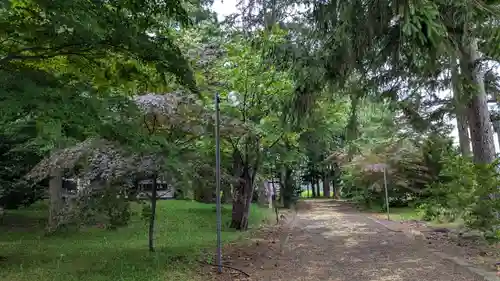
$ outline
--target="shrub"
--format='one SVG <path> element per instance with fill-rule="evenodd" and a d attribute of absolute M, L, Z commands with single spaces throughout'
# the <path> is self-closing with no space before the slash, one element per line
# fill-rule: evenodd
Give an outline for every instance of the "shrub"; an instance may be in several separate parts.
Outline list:
<path fill-rule="evenodd" d="M 451 156 L 445 158 L 443 162 L 443 168 L 439 176 L 440 181 L 435 182 L 429 186 L 430 197 L 420 207 L 423 217 L 428 220 L 452 221 L 461 216 L 468 227 L 488 232 L 495 231 L 500 222 L 497 211 L 500 210 L 500 199 L 497 195 L 500 182 L 500 176 L 497 169 L 497 162 L 487 165 L 478 165 L 473 163 L 470 159 L 459 156 Z"/>

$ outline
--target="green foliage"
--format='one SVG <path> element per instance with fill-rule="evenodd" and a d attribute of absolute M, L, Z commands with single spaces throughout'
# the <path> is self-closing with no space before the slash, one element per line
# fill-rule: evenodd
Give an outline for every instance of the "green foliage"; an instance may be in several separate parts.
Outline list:
<path fill-rule="evenodd" d="M 111 186 L 106 188 L 103 195 L 100 200 L 102 211 L 107 217 L 107 227 L 112 229 L 123 226 L 127 225 L 131 217 L 130 202 L 125 196 L 124 192 L 119 187 L 115 186 Z"/>
<path fill-rule="evenodd" d="M 167 32 L 175 24 L 187 25 L 189 20 L 187 14 L 180 1 L 156 2 L 140 2 L 132 0 L 127 0 L 110 3 L 98 2 L 62 1 L 51 2 L 41 1 L 18 1 L 12 0 L 0 10 L 2 15 L 0 25 L 4 27 L 0 36 L 3 40 L 0 63 L 2 66 L 27 60 L 38 61 L 43 64 L 43 60 L 61 57 L 72 63 L 76 61 L 88 67 L 93 63 L 99 64 L 99 59 L 107 55 L 115 53 L 134 58 L 154 66 L 158 72 L 163 73 L 171 72 L 177 75 L 184 84 L 194 87 L 192 76 L 189 66 L 183 58 Z M 131 73 L 129 69 L 125 74 Z"/>
<path fill-rule="evenodd" d="M 44 194 L 43 185 L 32 185 L 28 182 L 22 180 L 24 175 L 42 158 L 39 151 L 28 143 L 36 134 L 36 130 L 33 123 L 25 126 L 14 124 L 8 127 L 0 127 L 0 164 L 0 206 L 9 209 L 14 209 L 23 205 L 27 206 L 41 198 Z"/>
<path fill-rule="evenodd" d="M 144 221 L 145 223 L 149 223 L 150 219 L 152 215 L 152 209 L 150 204 L 141 203 L 142 208 L 141 213 L 141 217 Z"/>
<path fill-rule="evenodd" d="M 420 206 L 424 219 L 431 220 L 436 220 L 446 222 L 451 222 L 462 216 L 466 206 L 470 205 L 473 193 L 475 177 L 473 164 L 466 159 L 459 156 L 448 155 L 440 161 L 443 166 L 439 176 L 442 180 L 431 183 L 429 197 L 424 204 Z"/>
<path fill-rule="evenodd" d="M 447 181 L 435 182 L 429 187 L 431 195 L 419 207 L 424 218 L 428 220 L 436 220 L 446 222 L 451 222 L 459 218 L 463 219 L 468 227 L 489 232 L 494 231 L 500 223 L 497 213 L 497 211 L 500 206 L 500 201 L 497 197 L 499 176 L 497 168 L 498 163 L 496 162 L 489 165 L 480 165 L 474 164 L 468 159 L 458 156 L 450 156 L 443 159 L 443 169 L 439 176 Z"/>
<path fill-rule="evenodd" d="M 474 201 L 470 205 L 465 216 L 465 220 L 468 226 L 485 231 L 497 231 L 500 224 L 500 218 L 498 212 L 500 209 L 500 200 L 498 194 L 498 188 L 500 181 L 498 170 L 498 161 L 493 162 L 495 163 L 483 166 L 476 166 L 474 171 L 476 176 L 475 178 L 476 184 L 473 195 Z"/>

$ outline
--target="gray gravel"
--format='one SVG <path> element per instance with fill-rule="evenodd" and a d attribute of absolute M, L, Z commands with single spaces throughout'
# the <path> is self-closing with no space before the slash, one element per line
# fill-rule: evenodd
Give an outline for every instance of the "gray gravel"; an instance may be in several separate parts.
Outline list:
<path fill-rule="evenodd" d="M 456 265 L 429 252 L 424 245 L 407 237 L 401 233 L 392 232 L 349 207 L 345 204 L 329 201 L 312 201 L 313 209 L 303 213 L 299 213 L 285 245 L 283 253 L 251 277 L 255 280 L 283 280 L 366 281 L 393 281 L 397 280 L 412 281 L 478 281 L 483 279 Z"/>

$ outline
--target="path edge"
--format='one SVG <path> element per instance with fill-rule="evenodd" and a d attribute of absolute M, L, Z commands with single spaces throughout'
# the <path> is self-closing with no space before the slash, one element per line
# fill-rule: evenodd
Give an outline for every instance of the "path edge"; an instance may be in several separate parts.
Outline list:
<path fill-rule="evenodd" d="M 290 237 L 291 232 L 294 227 L 298 217 L 298 212 L 294 211 L 292 211 L 292 218 L 287 222 L 283 225 L 283 233 L 281 237 L 280 238 L 280 250 L 279 252 L 281 256 L 284 253 L 285 247 Z"/>
<path fill-rule="evenodd" d="M 477 267 L 468 262 L 464 259 L 452 256 L 437 250 L 425 247 L 426 250 L 442 259 L 447 260 L 459 266 L 467 269 L 471 273 L 481 277 L 486 281 L 500 281 L 500 278 L 496 276 L 495 272 L 488 271 Z M 393 232 L 397 232 L 402 233 L 409 238 L 415 240 L 422 241 L 426 238 L 420 231 L 413 229 L 407 230 L 397 229 L 390 226 L 382 221 L 376 219 L 370 216 L 366 216 L 367 218 Z"/>

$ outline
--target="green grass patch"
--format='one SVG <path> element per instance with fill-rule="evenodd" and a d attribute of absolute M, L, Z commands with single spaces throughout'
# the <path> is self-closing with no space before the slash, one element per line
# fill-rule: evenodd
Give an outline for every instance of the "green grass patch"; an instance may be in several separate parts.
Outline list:
<path fill-rule="evenodd" d="M 301 198 L 313 198 L 312 195 L 313 195 L 312 190 L 305 190 L 301 192 Z M 323 197 L 323 193 L 321 190 L 319 196 L 316 197 Z"/>
<path fill-rule="evenodd" d="M 0 255 L 7 259 L 0 261 L 0 280 L 19 281 L 130 281 L 163 281 L 168 280 L 185 281 L 198 280 L 194 271 L 200 265 L 196 262 L 202 258 L 202 253 L 213 253 L 216 245 L 216 214 L 214 205 L 188 201 L 170 200 L 158 202 L 155 246 L 157 252 L 149 254 L 147 246 L 147 223 L 141 219 L 139 212 L 135 213 L 129 225 L 114 231 L 96 228 L 90 228 L 76 232 L 66 232 L 50 236 L 44 236 L 43 227 L 47 211 L 45 206 L 38 204 L 29 208 L 15 211 L 8 214 L 0 227 Z M 230 242 L 241 238 L 248 234 L 231 230 L 228 226 L 231 219 L 231 206 L 223 206 L 223 227 L 222 238 L 223 242 Z M 269 218 L 270 210 L 252 206 L 250 224 L 256 226 Z M 139 206 L 134 206 L 134 210 L 140 210 Z"/>
<path fill-rule="evenodd" d="M 390 218 L 391 220 L 400 221 L 417 220 L 421 220 L 421 217 L 417 210 L 413 208 L 409 207 L 397 207 L 395 208 L 390 208 L 389 210 L 390 214 Z M 381 214 L 386 214 L 386 211 L 380 211 Z"/>
<path fill-rule="evenodd" d="M 420 220 L 421 220 L 421 216 L 417 209 L 410 207 L 390 207 L 389 211 L 390 219 L 396 221 Z M 377 214 L 378 217 L 382 218 L 387 219 L 387 211 L 383 206 L 373 205 L 370 209 L 359 203 L 358 207 L 360 210 Z"/>
<path fill-rule="evenodd" d="M 407 221 L 414 220 L 423 221 L 421 213 L 417 209 L 410 207 L 393 207 L 389 209 L 390 219 L 394 221 Z M 426 222 L 428 225 L 437 227 L 454 228 L 459 227 L 463 225 L 463 221 L 459 219 L 453 222 L 446 222 L 432 221 Z M 370 211 L 376 213 L 379 218 L 387 219 L 387 214 L 386 210 L 382 210 L 382 207 L 375 207 L 371 209 L 365 211 Z"/>

